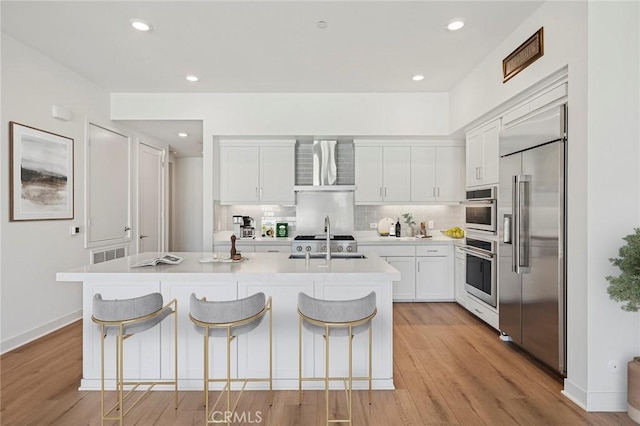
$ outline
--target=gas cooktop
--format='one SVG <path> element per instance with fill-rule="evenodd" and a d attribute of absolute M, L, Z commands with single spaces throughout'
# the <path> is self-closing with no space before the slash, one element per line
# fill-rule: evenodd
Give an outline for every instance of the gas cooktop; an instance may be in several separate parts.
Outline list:
<path fill-rule="evenodd" d="M 300 235 L 295 237 L 292 246 L 292 252 L 311 252 L 313 253 L 326 251 L 326 234 L 319 234 L 315 235 Z M 330 252 L 357 252 L 357 243 L 352 235 L 330 235 Z"/>
<path fill-rule="evenodd" d="M 317 234 L 315 235 L 299 235 L 294 238 L 294 240 L 303 241 L 326 240 L 326 234 Z M 330 240 L 335 241 L 353 241 L 356 239 L 350 235 L 330 235 Z"/>

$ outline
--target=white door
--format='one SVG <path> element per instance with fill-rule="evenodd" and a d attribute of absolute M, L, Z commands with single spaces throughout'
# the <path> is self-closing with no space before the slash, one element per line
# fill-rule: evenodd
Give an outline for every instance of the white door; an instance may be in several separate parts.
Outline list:
<path fill-rule="evenodd" d="M 163 155 L 163 151 L 140 143 L 139 159 L 139 252 L 156 252 L 163 251 L 163 195 L 162 191 L 163 185 L 162 165 Z"/>

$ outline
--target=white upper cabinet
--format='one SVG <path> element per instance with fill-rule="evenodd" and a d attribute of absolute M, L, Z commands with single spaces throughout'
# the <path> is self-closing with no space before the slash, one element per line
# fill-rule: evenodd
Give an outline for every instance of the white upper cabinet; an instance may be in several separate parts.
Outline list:
<path fill-rule="evenodd" d="M 457 202 L 463 199 L 464 191 L 464 149 L 459 142 L 448 141 L 446 146 L 438 146 L 444 142 L 402 140 L 355 140 L 355 179 L 356 187 L 355 200 L 357 204 L 370 204 L 432 202 Z"/>
<path fill-rule="evenodd" d="M 221 204 L 266 203 L 293 204 L 295 200 L 294 186 L 295 174 L 295 140 L 270 140 L 242 141 L 235 140 L 231 141 L 220 141 L 220 192 Z"/>
<path fill-rule="evenodd" d="M 360 146 L 356 141 L 355 150 L 355 181 L 356 187 L 355 202 L 361 204 L 387 202 L 405 202 L 410 200 L 410 170 L 408 166 L 410 162 L 410 148 L 405 146 Z"/>
<path fill-rule="evenodd" d="M 428 202 L 432 201 L 451 202 L 462 201 L 464 193 L 464 149 L 458 146 L 440 147 L 414 146 L 411 150 L 411 202 Z"/>
<path fill-rule="evenodd" d="M 499 177 L 499 172 L 498 168 L 499 160 L 499 141 L 500 119 L 496 119 L 482 126 L 467 133 L 466 140 L 466 187 L 472 187 L 498 183 Z"/>

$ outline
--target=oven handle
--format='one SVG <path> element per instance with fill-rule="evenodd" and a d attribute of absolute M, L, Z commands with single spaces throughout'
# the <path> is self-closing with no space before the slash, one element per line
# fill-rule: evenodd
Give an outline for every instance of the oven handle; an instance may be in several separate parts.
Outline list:
<path fill-rule="evenodd" d="M 465 205 L 489 205 L 494 203 L 497 201 L 494 199 L 469 199 L 464 201 L 460 201 L 459 203 Z"/>
<path fill-rule="evenodd" d="M 493 254 L 488 254 L 482 253 L 476 250 L 471 249 L 467 247 L 460 247 L 461 250 L 467 253 L 480 258 L 487 260 L 493 260 L 494 256 Z"/>

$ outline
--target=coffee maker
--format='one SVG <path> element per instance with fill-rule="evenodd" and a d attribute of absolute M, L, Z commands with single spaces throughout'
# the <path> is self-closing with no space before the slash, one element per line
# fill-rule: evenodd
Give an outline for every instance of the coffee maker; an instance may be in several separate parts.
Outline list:
<path fill-rule="evenodd" d="M 249 216 L 233 215 L 233 231 L 234 235 L 238 238 L 255 238 L 255 222 L 253 218 Z"/>
<path fill-rule="evenodd" d="M 255 236 L 255 222 L 253 218 L 248 216 L 242 216 L 243 222 L 242 228 L 241 231 L 241 238 L 254 238 Z"/>

